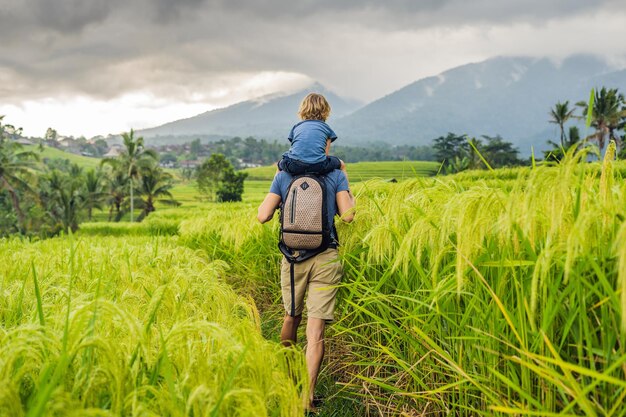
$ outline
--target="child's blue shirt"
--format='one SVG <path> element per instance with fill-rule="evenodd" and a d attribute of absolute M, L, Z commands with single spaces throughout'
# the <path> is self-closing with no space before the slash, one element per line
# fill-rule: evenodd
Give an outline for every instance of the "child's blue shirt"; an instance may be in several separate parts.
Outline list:
<path fill-rule="evenodd" d="M 327 138 L 334 142 L 338 137 L 328 124 L 320 120 L 303 120 L 294 126 L 291 130 L 288 139 L 291 143 L 290 149 L 284 153 L 284 156 L 306 163 L 314 164 L 324 161 L 326 157 L 326 148 Z"/>

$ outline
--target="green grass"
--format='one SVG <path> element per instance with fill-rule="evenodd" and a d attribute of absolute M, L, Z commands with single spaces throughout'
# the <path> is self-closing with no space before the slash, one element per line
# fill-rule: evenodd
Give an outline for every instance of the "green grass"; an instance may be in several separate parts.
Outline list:
<path fill-rule="evenodd" d="M 327 351 L 318 392 L 328 397 L 320 415 L 626 416 L 626 162 L 580 163 L 586 157 L 570 155 L 561 165 L 532 168 L 472 171 L 445 177 L 410 176 L 410 179 L 390 184 L 387 175 L 368 173 L 381 178 L 358 182 L 354 187 L 358 209 L 353 224 L 338 224 L 344 273 L 338 299 L 338 321 L 327 330 Z M 0 240 L 0 415 L 299 415 L 298 392 L 304 387 L 300 352 L 292 356 L 297 371 L 296 386 L 290 380 L 284 355 L 287 351 L 264 339 L 277 340 L 283 313 L 279 293 L 278 220 L 260 225 L 254 217 L 260 199 L 267 192 L 273 171 L 252 178 L 243 202 L 215 204 L 197 201 L 191 184 L 177 186 L 174 194 L 184 202 L 180 208 L 160 208 L 144 224 L 85 224 L 76 236 L 37 242 Z M 393 165 L 378 164 L 379 173 Z"/>
<path fill-rule="evenodd" d="M 66 159 L 75 164 L 79 166 L 87 169 L 91 168 L 95 168 L 100 165 L 101 158 L 86 157 L 63 151 L 58 149 L 45 146 L 43 152 L 39 152 L 39 146 L 28 146 L 28 145 L 24 148 L 38 153 L 43 160 L 43 158 L 54 159 Z"/>
<path fill-rule="evenodd" d="M 221 280 L 229 267 L 221 261 L 209 262 L 194 251 L 178 245 L 174 237 L 59 237 L 34 243 L 16 239 L 0 240 L 0 364 L 0 416 L 92 415 L 227 416 L 233 415 L 282 416 L 303 415 L 299 391 L 305 387 L 306 379 L 301 357 L 261 338 L 258 311 L 250 300 L 238 295 Z"/>
<path fill-rule="evenodd" d="M 391 179 L 401 180 L 432 175 L 438 171 L 439 164 L 435 162 L 421 161 L 387 161 L 383 162 L 362 162 L 347 164 L 347 171 L 351 182 L 357 182 L 364 181 L 375 178 L 390 180 Z M 268 167 L 251 168 L 243 171 L 249 174 L 249 180 L 262 180 L 271 181 L 276 173 L 276 166 L 266 166 Z"/>
<path fill-rule="evenodd" d="M 379 180 L 367 181 L 356 187 L 357 213 L 353 224 L 339 226 L 345 274 L 339 297 L 340 321 L 329 330 L 332 341 L 326 371 L 333 374 L 323 387 L 332 397 L 324 415 L 334 415 L 344 406 L 348 415 L 358 413 L 343 401 L 347 399 L 383 415 L 548 415 L 625 416 L 626 379 L 626 186 L 622 178 L 625 163 L 579 164 L 581 158 L 572 156 L 560 166 L 462 173 L 455 176 L 415 179 L 395 184 Z M 231 264 L 233 274 L 241 277 L 259 292 L 256 299 L 270 299 L 278 290 L 277 221 L 262 226 L 254 223 L 255 206 L 246 204 L 180 223 L 180 242 Z"/>

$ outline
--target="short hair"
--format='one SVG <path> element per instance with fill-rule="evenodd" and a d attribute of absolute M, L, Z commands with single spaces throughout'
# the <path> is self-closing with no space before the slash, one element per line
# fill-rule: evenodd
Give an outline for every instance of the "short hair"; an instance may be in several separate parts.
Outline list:
<path fill-rule="evenodd" d="M 301 102 L 298 114 L 302 120 L 317 120 L 326 121 L 330 114 L 331 108 L 324 96 L 316 93 L 310 93 Z"/>

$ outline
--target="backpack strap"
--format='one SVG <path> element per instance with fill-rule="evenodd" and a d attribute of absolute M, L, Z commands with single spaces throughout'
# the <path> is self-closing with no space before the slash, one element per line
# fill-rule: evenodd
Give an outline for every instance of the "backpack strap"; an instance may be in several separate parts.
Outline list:
<path fill-rule="evenodd" d="M 289 262 L 290 264 L 290 280 L 291 302 L 291 310 L 290 314 L 291 318 L 296 316 L 295 305 L 295 273 L 294 271 L 295 267 L 295 263 L 293 262 Z"/>

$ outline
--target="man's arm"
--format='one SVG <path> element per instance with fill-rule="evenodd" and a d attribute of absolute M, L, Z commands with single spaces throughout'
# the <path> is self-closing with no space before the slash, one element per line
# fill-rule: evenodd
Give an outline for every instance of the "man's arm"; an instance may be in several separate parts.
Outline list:
<path fill-rule="evenodd" d="M 349 190 L 345 191 L 341 191 L 336 194 L 336 200 L 339 214 L 341 219 L 345 222 L 352 222 L 354 215 L 355 199 Z"/>
<path fill-rule="evenodd" d="M 273 216 L 276 209 L 278 208 L 281 201 L 281 196 L 271 192 L 268 193 L 258 209 L 257 219 L 260 223 L 264 223 L 270 220 Z"/>

